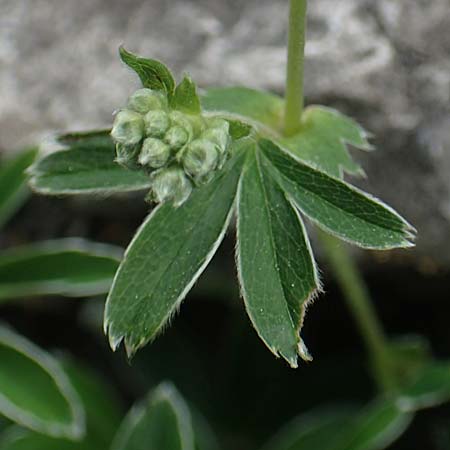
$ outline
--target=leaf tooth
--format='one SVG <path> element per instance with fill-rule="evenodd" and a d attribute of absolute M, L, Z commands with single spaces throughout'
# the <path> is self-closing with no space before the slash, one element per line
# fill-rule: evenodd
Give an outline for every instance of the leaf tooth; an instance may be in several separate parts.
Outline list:
<path fill-rule="evenodd" d="M 108 336 L 109 344 L 111 348 L 114 352 L 117 350 L 121 343 L 124 338 L 125 337 L 121 334 L 115 334 L 113 330 L 113 325 L 111 324 L 105 326 L 109 327 L 109 330 L 105 331 Z"/>

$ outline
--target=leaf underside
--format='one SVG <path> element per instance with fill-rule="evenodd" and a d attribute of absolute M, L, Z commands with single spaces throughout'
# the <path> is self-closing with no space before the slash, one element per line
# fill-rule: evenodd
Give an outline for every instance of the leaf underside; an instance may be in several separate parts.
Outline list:
<path fill-rule="evenodd" d="M 179 307 L 180 303 L 211 259 L 222 240 L 229 222 L 244 158 L 242 152 L 238 152 L 234 159 L 230 160 L 219 175 L 207 185 L 194 191 L 186 203 L 176 209 L 169 203 L 157 206 L 142 225 L 127 250 L 125 256 L 117 273 L 106 304 L 104 325 L 109 337 L 112 348 L 116 349 L 123 339 L 129 356 L 159 333 Z"/>
<path fill-rule="evenodd" d="M 309 358 L 299 336 L 305 307 L 319 286 L 317 272 L 306 233 L 300 216 L 287 199 L 278 185 L 274 183 L 265 167 L 261 164 L 260 157 L 255 148 L 253 148 L 243 175 L 238 198 L 238 236 L 237 253 L 238 269 L 241 287 L 247 311 L 258 334 L 273 353 L 286 359 L 292 367 L 297 367 L 297 354 L 306 359 Z"/>

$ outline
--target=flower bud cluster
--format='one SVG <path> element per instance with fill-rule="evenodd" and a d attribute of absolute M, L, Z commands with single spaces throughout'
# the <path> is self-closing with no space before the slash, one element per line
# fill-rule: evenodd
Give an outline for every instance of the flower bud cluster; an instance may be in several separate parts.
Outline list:
<path fill-rule="evenodd" d="M 127 106 L 116 114 L 111 135 L 116 145 L 116 162 L 132 169 L 144 169 L 148 171 L 152 184 L 148 199 L 157 202 L 173 201 L 175 205 L 181 205 L 189 196 L 193 187 L 207 183 L 223 165 L 229 155 L 230 140 L 229 123 L 225 120 L 218 118 L 207 118 L 200 115 L 192 115 L 173 110 L 169 106 L 166 95 L 159 91 L 144 88 L 138 90 L 129 98 Z"/>

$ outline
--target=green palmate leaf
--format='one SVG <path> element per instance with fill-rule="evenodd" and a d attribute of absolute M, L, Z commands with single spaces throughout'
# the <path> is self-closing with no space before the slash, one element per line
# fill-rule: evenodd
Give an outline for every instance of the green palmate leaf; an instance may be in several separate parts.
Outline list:
<path fill-rule="evenodd" d="M 128 170 L 115 162 L 115 147 L 109 135 L 104 131 L 89 133 L 71 134 L 60 137 L 60 141 L 68 145 L 66 149 L 52 153 L 36 162 L 29 170 L 31 187 L 36 191 L 48 195 L 91 194 L 99 194 L 106 195 L 121 192 L 141 190 L 150 188 L 149 176 L 145 172 Z"/>
<path fill-rule="evenodd" d="M 171 384 L 162 382 L 150 395 L 144 403 L 132 409 L 120 427 L 112 446 L 112 450 L 146 450 L 151 449 L 160 450 L 194 450 L 194 436 L 189 409 L 181 396 Z"/>
<path fill-rule="evenodd" d="M 306 161 L 315 167 L 337 178 L 342 177 L 344 172 L 356 175 L 364 175 L 362 167 L 354 162 L 347 148 L 348 144 L 367 151 L 372 149 L 367 139 L 368 135 L 361 126 L 351 119 L 332 109 L 319 106 L 307 107 L 302 116 L 302 122 L 300 130 L 296 135 L 288 138 L 280 139 L 279 142 L 302 160 Z"/>
<path fill-rule="evenodd" d="M 450 362 L 431 362 L 417 373 L 413 380 L 401 389 L 399 396 L 402 406 L 406 409 L 413 411 L 438 405 L 450 400 Z"/>
<path fill-rule="evenodd" d="M 307 165 L 282 150 L 272 142 L 267 140 L 260 140 L 260 147 L 265 156 L 270 162 L 274 169 L 273 173 L 282 187 L 299 209 L 319 226 L 326 231 L 342 239 L 365 248 L 378 249 L 387 249 L 412 246 L 415 230 L 395 211 L 375 198 L 338 179 L 334 178 Z"/>
<path fill-rule="evenodd" d="M 260 160 L 254 145 L 244 172 L 238 199 L 238 235 L 237 258 L 239 278 L 247 311 L 258 334 L 273 353 L 286 359 L 292 367 L 296 367 L 298 353 L 305 359 L 309 359 L 309 355 L 299 336 L 306 305 L 319 287 L 317 271 L 308 240 L 301 218 Z"/>
<path fill-rule="evenodd" d="M 284 102 L 281 98 L 268 92 L 260 91 L 242 87 L 231 87 L 229 88 L 221 88 L 209 89 L 201 98 L 202 105 L 205 110 L 215 112 L 220 111 L 238 115 L 260 123 L 271 128 L 278 129 L 282 128 L 282 122 Z"/>
<path fill-rule="evenodd" d="M 84 433 L 85 428 L 83 407 L 77 394 L 66 375 L 56 360 L 27 340 L 4 326 L 0 326 L 0 413 L 17 423 L 38 432 L 56 437 L 64 437 L 72 439 L 79 439 Z"/>
<path fill-rule="evenodd" d="M 169 69 L 162 63 L 157 60 L 142 58 L 129 52 L 122 47 L 120 47 L 119 52 L 122 61 L 137 73 L 144 87 L 152 89 L 165 91 L 170 96 L 172 95 L 175 88 L 175 81 Z"/>
<path fill-rule="evenodd" d="M 33 148 L 22 152 L 16 156 L 0 161 L 0 227 L 11 217 L 24 201 L 28 193 L 28 189 L 26 185 L 26 176 L 25 171 L 33 162 L 37 154 L 37 149 Z"/>
<path fill-rule="evenodd" d="M 174 94 L 171 100 L 171 107 L 173 108 L 189 114 L 200 114 L 201 110 L 200 100 L 197 94 L 196 86 L 192 79 L 188 76 L 186 74 L 180 84 L 176 88 Z"/>
<path fill-rule="evenodd" d="M 60 239 L 62 240 L 49 241 L 16 248 L 2 252 L 0 256 L 0 301 L 30 296 L 55 294 L 69 296 L 80 297 L 88 295 L 95 295 L 108 292 L 111 282 L 118 267 L 122 252 L 118 247 L 95 243 L 79 239 Z"/>
<path fill-rule="evenodd" d="M 127 250 L 123 261 L 117 273 L 106 304 L 104 325 L 109 335 L 111 347 L 115 350 L 123 339 L 129 356 L 157 335 L 177 309 L 185 296 L 211 259 L 222 240 L 230 219 L 243 161 L 242 152 L 238 150 L 236 155 L 210 183 L 193 191 L 190 197 L 182 206 L 175 208 L 169 203 L 157 207 L 142 225 Z"/>

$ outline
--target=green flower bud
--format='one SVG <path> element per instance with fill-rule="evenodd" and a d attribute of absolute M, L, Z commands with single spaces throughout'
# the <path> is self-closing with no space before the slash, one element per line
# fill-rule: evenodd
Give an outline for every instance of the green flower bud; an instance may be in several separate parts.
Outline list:
<path fill-rule="evenodd" d="M 115 161 L 119 164 L 129 169 L 139 169 L 137 162 L 137 156 L 140 150 L 141 146 L 138 144 L 129 146 L 122 144 L 116 144 L 116 156 Z"/>
<path fill-rule="evenodd" d="M 151 137 L 162 138 L 170 127 L 170 120 L 168 114 L 163 111 L 159 110 L 154 110 L 147 113 L 144 118 L 145 128 L 146 135 Z"/>
<path fill-rule="evenodd" d="M 144 114 L 151 110 L 158 110 L 163 109 L 167 107 L 167 99 L 165 95 L 161 92 L 152 90 L 147 88 L 142 88 L 133 93 L 130 97 L 128 101 L 128 108 L 134 111 L 139 113 Z"/>
<path fill-rule="evenodd" d="M 180 126 L 172 126 L 167 132 L 164 137 L 164 141 L 168 144 L 173 151 L 177 151 L 186 144 L 189 140 L 189 135 L 188 131 L 184 128 Z"/>
<path fill-rule="evenodd" d="M 159 139 L 152 138 L 148 138 L 144 140 L 140 154 L 138 160 L 140 164 L 144 166 L 148 166 L 152 168 L 159 168 L 164 166 L 168 161 L 170 157 L 171 153 L 170 147 Z"/>
<path fill-rule="evenodd" d="M 224 153 L 227 149 L 230 141 L 229 128 L 229 123 L 225 120 L 217 118 L 212 120 L 209 124 L 208 128 L 202 133 L 201 138 L 211 141 L 216 144 L 219 148 L 221 153 Z"/>
<path fill-rule="evenodd" d="M 193 139 L 194 133 L 194 122 L 196 122 L 196 116 L 189 116 L 185 114 L 178 111 L 172 111 L 170 114 L 170 119 L 173 126 L 178 126 L 182 128 L 187 132 L 189 141 Z"/>
<path fill-rule="evenodd" d="M 118 112 L 115 118 L 111 134 L 112 137 L 116 143 L 132 146 L 139 143 L 142 139 L 144 134 L 144 122 L 142 116 L 134 111 L 127 110 L 123 110 Z"/>
<path fill-rule="evenodd" d="M 214 171 L 217 166 L 219 159 L 219 154 L 216 143 L 203 139 L 198 139 L 191 142 L 183 153 L 182 158 L 182 162 L 185 172 L 193 178 L 199 183 L 204 182 L 206 176 Z"/>
<path fill-rule="evenodd" d="M 167 201 L 173 200 L 175 206 L 179 206 L 187 200 L 192 190 L 192 185 L 180 166 L 171 166 L 171 167 L 162 169 L 153 173 L 151 178 L 152 180 L 152 189 L 148 197 L 149 200 L 159 203 Z"/>

